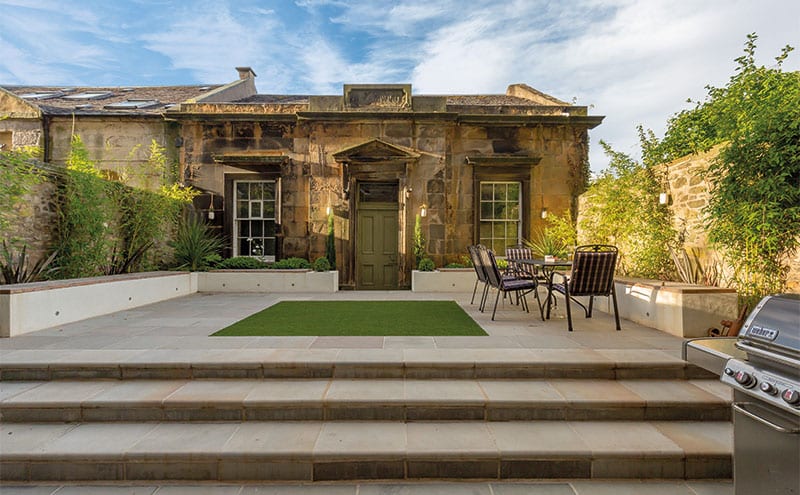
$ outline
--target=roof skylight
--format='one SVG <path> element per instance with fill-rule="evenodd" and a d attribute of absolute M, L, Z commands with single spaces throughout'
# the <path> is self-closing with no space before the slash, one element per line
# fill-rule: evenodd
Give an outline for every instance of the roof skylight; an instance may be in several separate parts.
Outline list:
<path fill-rule="evenodd" d="M 106 92 L 99 92 L 96 91 L 92 92 L 85 92 L 64 96 L 64 99 L 75 100 L 96 100 L 108 98 L 114 95 L 112 92 L 104 91 Z"/>
<path fill-rule="evenodd" d="M 112 103 L 104 106 L 105 109 L 116 109 L 120 110 L 125 109 L 140 109 L 156 107 L 162 104 L 157 100 L 135 99 L 130 99 L 124 101 Z"/>
<path fill-rule="evenodd" d="M 27 93 L 19 95 L 22 98 L 29 100 L 44 100 L 61 97 L 65 94 L 60 91 L 52 91 L 48 92 L 39 92 Z"/>

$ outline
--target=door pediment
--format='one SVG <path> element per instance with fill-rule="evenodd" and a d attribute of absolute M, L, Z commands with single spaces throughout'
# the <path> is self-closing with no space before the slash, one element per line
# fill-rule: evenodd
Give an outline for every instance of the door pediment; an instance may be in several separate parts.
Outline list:
<path fill-rule="evenodd" d="M 419 153 L 411 149 L 391 144 L 379 139 L 372 139 L 372 140 L 353 146 L 343 149 L 333 154 L 333 156 L 337 162 L 348 163 L 362 163 L 406 161 L 415 160 L 421 157 Z"/>

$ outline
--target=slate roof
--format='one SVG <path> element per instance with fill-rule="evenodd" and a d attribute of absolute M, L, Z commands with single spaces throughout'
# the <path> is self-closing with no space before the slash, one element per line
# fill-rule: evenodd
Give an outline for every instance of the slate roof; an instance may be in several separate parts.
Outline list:
<path fill-rule="evenodd" d="M 478 95 L 434 95 L 445 97 L 447 105 L 460 106 L 474 106 L 478 105 L 493 106 L 538 106 L 540 104 L 524 98 L 499 94 L 482 94 Z M 273 104 L 309 104 L 309 95 L 286 95 L 259 94 L 238 100 L 234 103 Z M 339 95 L 329 95 L 334 97 Z"/>
<path fill-rule="evenodd" d="M 43 113 L 51 115 L 67 115 L 71 114 L 88 115 L 98 114 L 109 115 L 139 115 L 146 114 L 159 115 L 171 105 L 180 103 L 222 86 L 217 85 L 115 87 L 75 87 L 53 86 L 3 86 L 4 89 L 18 96 L 33 94 L 52 93 L 56 97 L 39 99 L 31 98 L 23 98 L 28 102 L 39 107 Z M 74 98 L 83 93 L 108 93 L 108 96 L 90 99 Z M 127 108 L 105 108 L 120 103 L 136 101 L 141 105 L 138 109 L 134 106 Z"/>

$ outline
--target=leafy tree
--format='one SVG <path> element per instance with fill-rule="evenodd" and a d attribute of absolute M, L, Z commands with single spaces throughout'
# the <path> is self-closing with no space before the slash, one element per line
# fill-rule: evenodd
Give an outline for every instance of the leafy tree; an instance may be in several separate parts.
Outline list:
<path fill-rule="evenodd" d="M 671 118 L 663 140 L 651 139 L 643 149 L 645 160 L 665 162 L 692 153 L 705 151 L 718 144 L 725 142 L 716 160 L 711 164 L 706 177 L 711 186 L 711 197 L 706 209 L 709 240 L 720 247 L 725 259 L 734 269 L 733 283 L 742 295 L 753 298 L 785 289 L 789 258 L 800 245 L 800 72 L 783 72 L 782 65 L 793 49 L 788 45 L 783 48 L 773 67 L 758 66 L 755 61 L 757 35 L 751 33 L 747 38 L 743 55 L 735 60 L 738 65 L 735 73 L 724 87 L 707 86 L 707 95 L 704 100 L 696 102 L 694 108 L 680 112 Z"/>
<path fill-rule="evenodd" d="M 677 237 L 672 227 L 668 210 L 658 204 L 657 198 L 661 188 L 661 178 L 654 168 L 637 162 L 627 155 L 613 150 L 608 143 L 601 141 L 601 145 L 611 160 L 608 169 L 604 170 L 591 184 L 586 194 L 588 206 L 583 213 L 580 223 L 580 243 L 600 243 L 617 245 L 620 250 L 618 272 L 623 275 L 651 278 L 666 278 L 671 275 L 672 267 L 669 249 Z"/>

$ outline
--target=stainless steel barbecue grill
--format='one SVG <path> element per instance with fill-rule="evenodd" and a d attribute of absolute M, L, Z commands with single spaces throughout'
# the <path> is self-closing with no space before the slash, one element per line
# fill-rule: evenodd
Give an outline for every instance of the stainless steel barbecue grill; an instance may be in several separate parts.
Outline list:
<path fill-rule="evenodd" d="M 734 389 L 733 415 L 734 427 L 734 482 L 736 495 L 775 495 L 800 494 L 800 294 L 786 294 L 766 297 L 760 301 L 743 326 L 735 346 L 746 354 L 746 359 L 727 359 L 720 380 Z"/>

